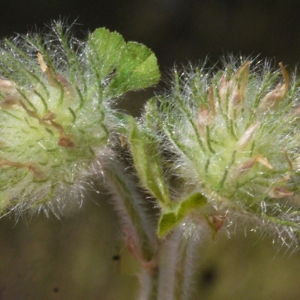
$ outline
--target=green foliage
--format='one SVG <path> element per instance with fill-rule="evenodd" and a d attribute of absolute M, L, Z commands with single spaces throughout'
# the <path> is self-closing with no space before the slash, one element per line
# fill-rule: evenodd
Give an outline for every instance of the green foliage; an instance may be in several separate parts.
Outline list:
<path fill-rule="evenodd" d="M 177 203 L 173 203 L 168 207 L 165 208 L 162 213 L 158 225 L 158 236 L 161 237 L 165 236 L 170 230 L 174 229 L 176 225 L 183 221 L 183 219 L 187 216 L 192 212 L 195 213 L 199 212 L 199 208 L 200 209 L 207 204 L 207 199 L 203 195 L 199 193 L 195 193 L 190 196 L 186 199 Z"/>
<path fill-rule="evenodd" d="M 160 74 L 158 69 L 156 57 L 150 49 L 140 43 L 130 42 L 126 43 L 121 35 L 115 32 L 110 32 L 106 29 L 100 28 L 90 35 L 88 41 L 88 56 L 92 64 L 98 79 L 100 81 L 109 76 L 109 82 L 106 94 L 111 97 L 120 95 L 128 91 L 145 88 L 156 83 L 160 79 Z"/>
<path fill-rule="evenodd" d="M 138 126 L 133 118 L 129 118 L 129 139 L 133 158 L 135 167 L 138 173 L 140 180 L 142 184 L 159 202 L 162 207 L 163 207 L 170 202 L 169 194 L 167 184 L 164 178 L 164 174 L 161 163 L 159 159 L 159 149 L 157 141 L 146 132 L 142 131 Z"/>

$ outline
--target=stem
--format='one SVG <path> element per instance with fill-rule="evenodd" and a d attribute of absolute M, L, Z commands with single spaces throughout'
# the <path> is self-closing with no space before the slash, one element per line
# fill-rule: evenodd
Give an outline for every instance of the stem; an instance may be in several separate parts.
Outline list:
<path fill-rule="evenodd" d="M 138 299 L 141 300 L 157 300 L 158 278 L 158 271 L 157 269 L 155 273 L 150 274 L 144 267 L 139 275 L 140 285 L 140 293 Z"/>
<path fill-rule="evenodd" d="M 157 272 L 151 274 L 143 269 L 140 276 L 141 284 L 141 290 L 138 300 L 161 300 L 165 299 L 180 300 L 188 300 L 192 299 L 194 293 L 195 283 L 194 281 L 197 270 L 197 259 L 199 256 L 199 250 L 201 245 L 200 240 L 193 235 L 186 234 L 183 227 L 183 223 L 178 228 L 174 230 L 160 246 L 158 254 L 157 267 Z"/>
<path fill-rule="evenodd" d="M 113 204 L 121 219 L 126 238 L 126 243 L 129 251 L 145 268 L 152 269 L 152 261 L 157 248 L 158 241 L 155 235 L 155 230 L 153 222 L 151 222 L 145 212 L 145 210 L 141 205 L 145 205 L 136 190 L 133 180 L 130 175 L 125 173 L 123 165 L 113 157 L 105 161 L 103 166 L 105 174 L 105 183 L 112 195 Z"/>

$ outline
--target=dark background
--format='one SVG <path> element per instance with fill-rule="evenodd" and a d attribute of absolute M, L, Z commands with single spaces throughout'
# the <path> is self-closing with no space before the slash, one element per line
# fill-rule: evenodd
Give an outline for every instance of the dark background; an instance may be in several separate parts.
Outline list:
<path fill-rule="evenodd" d="M 162 73 L 168 73 L 174 64 L 198 63 L 208 58 L 211 65 L 215 64 L 224 55 L 230 54 L 272 59 L 274 63 L 282 62 L 292 70 L 300 60 L 300 1 L 291 0 L 271 1 L 240 1 L 153 0 L 97 0 L 76 1 L 56 0 L 25 1 L 19 0 L 0 0 L 0 38 L 9 37 L 17 33 L 25 34 L 42 28 L 52 20 L 62 19 L 71 24 L 76 20 L 75 34 L 81 38 L 98 27 L 103 27 L 120 32 L 127 40 L 134 40 L 145 44 L 156 53 Z M 120 234 L 114 213 L 104 195 L 91 194 L 81 207 L 71 205 L 62 218 L 58 220 L 53 216 L 47 218 L 43 215 L 31 219 L 27 216 L 16 221 L 13 216 L 2 218 L 0 222 L 0 300 L 45 299 L 134 300 L 134 287 L 138 284 L 134 276 L 136 268 L 120 241 Z M 286 246 L 280 251 L 272 245 L 272 239 L 261 240 L 259 235 L 255 234 L 245 237 L 242 231 L 230 239 L 225 235 L 219 234 L 217 240 L 204 247 L 200 264 L 197 285 L 202 299 L 208 300 L 223 299 L 246 299 L 250 300 L 263 299 L 279 300 L 284 299 L 295 300 L 300 298 L 299 276 L 300 272 L 300 253 L 290 250 L 285 256 Z M 136 105 L 137 95 L 131 95 L 125 105 L 129 109 Z"/>
<path fill-rule="evenodd" d="M 300 1 L 294 0 L 267 0 L 263 1 L 223 0 L 122 0 L 90 0 L 82 1 L 60 0 L 30 0 L 26 1 L 14 0 L 1 0 L 0 5 L 0 37 L 11 36 L 14 32 L 21 33 L 26 33 L 36 27 L 41 28 L 52 20 L 63 19 L 71 23 L 75 20 L 83 26 L 78 27 L 77 36 L 83 36 L 88 30 L 92 31 L 98 27 L 106 27 L 111 30 L 117 30 L 128 40 L 134 40 L 145 44 L 154 50 L 158 57 L 161 68 L 173 66 L 174 62 L 182 63 L 203 61 L 208 54 L 212 62 L 216 62 L 222 55 L 229 53 L 273 58 L 286 64 L 293 65 L 300 61 Z"/>

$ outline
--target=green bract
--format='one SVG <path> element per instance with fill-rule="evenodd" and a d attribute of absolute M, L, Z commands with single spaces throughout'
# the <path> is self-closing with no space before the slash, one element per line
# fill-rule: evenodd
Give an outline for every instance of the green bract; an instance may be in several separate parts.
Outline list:
<path fill-rule="evenodd" d="M 36 34 L 3 41 L 0 46 L 0 188 L 0 213 L 16 208 L 39 208 L 53 198 L 58 203 L 68 196 L 70 198 L 80 196 L 82 183 L 87 176 L 94 174 L 98 164 L 98 160 L 110 141 L 113 133 L 121 122 L 110 106 L 116 98 L 128 91 L 143 88 L 156 83 L 160 77 L 154 54 L 143 45 L 131 42 L 126 43 L 120 34 L 103 29 L 98 29 L 88 37 L 88 42 L 80 42 L 73 38 L 58 24 L 54 24 L 51 32 L 44 35 Z"/>
<path fill-rule="evenodd" d="M 163 235 L 179 223 L 179 219 L 196 223 L 205 220 L 216 233 L 226 219 L 229 225 L 235 217 L 260 223 L 262 228 L 275 228 L 282 238 L 292 238 L 300 229 L 299 190 L 300 150 L 300 129 L 298 101 L 299 95 L 299 81 L 294 80 L 290 84 L 289 75 L 281 63 L 281 71 L 271 71 L 268 65 L 256 65 L 255 70 L 251 73 L 250 62 L 246 61 L 238 68 L 235 63 L 227 65 L 225 69 L 213 74 L 206 74 L 204 69 L 186 70 L 181 73 L 175 72 L 173 89 L 171 93 L 149 101 L 143 118 L 144 124 L 139 125 L 140 136 L 146 135 L 157 136 L 152 146 L 157 149 L 160 143 L 160 158 L 156 157 L 157 165 L 164 169 L 164 185 L 169 187 L 171 202 L 168 206 L 159 198 L 162 214 L 159 224 L 158 233 Z M 202 194 L 202 199 L 196 207 L 183 202 L 194 194 Z M 156 187 L 152 188 L 153 182 L 143 184 L 153 193 L 161 186 L 157 180 Z M 144 146 L 150 154 L 151 142 Z M 137 142 L 132 141 L 132 148 L 135 149 Z M 148 165 L 140 161 L 139 167 Z M 142 174 L 148 171 L 136 169 Z"/>

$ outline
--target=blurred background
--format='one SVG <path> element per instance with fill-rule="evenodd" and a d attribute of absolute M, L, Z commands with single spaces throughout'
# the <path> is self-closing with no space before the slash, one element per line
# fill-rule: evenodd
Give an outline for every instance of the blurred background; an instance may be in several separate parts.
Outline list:
<path fill-rule="evenodd" d="M 144 43 L 156 53 L 162 73 L 167 75 L 174 64 L 201 63 L 208 57 L 208 67 L 222 61 L 222 56 L 229 54 L 271 59 L 275 66 L 281 61 L 292 71 L 300 60 L 300 1 L 292 0 L 254 1 L 232 0 L 94 0 L 77 1 L 65 0 L 9 0 L 0 0 L 0 38 L 9 37 L 18 33 L 24 34 L 42 28 L 52 20 L 62 19 L 70 23 L 76 22 L 75 35 L 82 39 L 99 26 L 120 32 L 126 39 Z M 69 208 L 60 220 L 53 216 L 43 216 L 15 220 L 13 216 L 0 219 L 0 300 L 47 299 L 133 300 L 137 283 L 135 276 L 137 266 L 124 247 L 114 212 L 105 194 L 90 194 L 79 209 L 77 204 Z M 249 300 L 264 299 L 280 300 L 285 299 L 293 300 L 300 299 L 300 251 L 293 251 L 274 245 L 271 238 L 262 239 L 258 234 L 252 233 L 246 237 L 242 229 L 230 238 L 220 232 L 216 240 L 208 242 L 203 249 L 196 283 L 199 293 L 195 299 Z M 120 106 L 135 115 L 139 115 L 143 102 L 152 94 L 152 90 L 128 94 Z"/>

